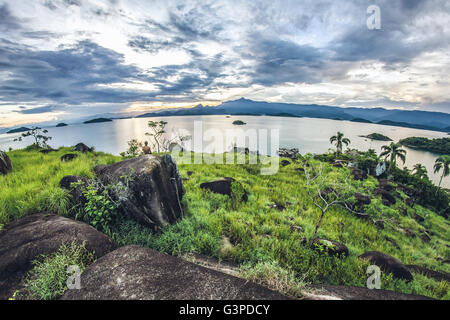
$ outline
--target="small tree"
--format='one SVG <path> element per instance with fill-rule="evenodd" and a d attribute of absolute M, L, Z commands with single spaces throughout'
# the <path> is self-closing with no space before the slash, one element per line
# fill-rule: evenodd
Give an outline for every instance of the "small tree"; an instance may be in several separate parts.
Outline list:
<path fill-rule="evenodd" d="M 341 206 L 351 211 L 346 202 L 351 197 L 349 180 L 350 174 L 349 172 L 346 176 L 339 176 L 336 178 L 330 178 L 327 173 L 322 164 L 316 169 L 311 163 L 305 163 L 304 167 L 307 181 L 307 192 L 314 205 L 322 212 L 314 231 L 313 239 L 315 239 L 323 219 L 327 211 L 334 206 Z"/>
<path fill-rule="evenodd" d="M 14 139 L 14 141 L 22 141 L 23 139 L 32 136 L 35 140 L 34 146 L 35 145 L 39 148 L 49 148 L 47 141 L 51 140 L 53 138 L 52 137 L 45 135 L 49 132 L 48 131 L 39 127 L 33 127 L 31 130 L 24 133 L 18 138 Z"/>
<path fill-rule="evenodd" d="M 443 170 L 438 187 L 440 188 L 443 178 L 449 176 L 450 174 L 450 156 L 446 155 L 441 155 L 435 162 L 434 169 L 434 173 L 438 173 L 442 170 Z"/>
<path fill-rule="evenodd" d="M 415 164 L 413 168 L 413 175 L 418 177 L 421 179 L 429 178 L 428 177 L 428 175 L 426 167 L 421 164 Z"/>
<path fill-rule="evenodd" d="M 150 133 L 146 133 L 146 135 L 152 138 L 153 145 L 156 147 L 157 153 L 161 152 L 164 145 L 164 140 L 163 135 L 166 133 L 165 128 L 168 123 L 164 121 L 154 122 L 156 121 L 149 121 L 148 123 L 148 127 L 149 127 L 151 131 Z"/>
<path fill-rule="evenodd" d="M 392 171 L 397 165 L 397 158 L 399 158 L 403 163 L 403 165 L 406 161 L 406 150 L 402 149 L 402 146 L 398 143 L 394 143 L 393 141 L 390 145 L 382 147 L 382 152 L 379 157 L 385 157 L 386 161 L 389 157 L 390 158 L 389 165 L 389 172 L 393 172 Z"/>
<path fill-rule="evenodd" d="M 336 157 L 340 154 L 342 153 L 344 143 L 347 147 L 351 142 L 348 138 L 345 138 L 343 133 L 339 132 L 338 131 L 337 135 L 330 138 L 330 143 L 336 145 Z"/>
<path fill-rule="evenodd" d="M 165 128 L 168 123 L 164 121 L 154 122 L 156 121 L 149 121 L 148 125 L 152 132 L 145 134 L 151 137 L 151 142 L 153 147 L 152 149 L 157 151 L 157 153 L 173 151 L 171 150 L 176 146 L 180 146 L 183 150 L 185 142 L 191 140 L 192 137 L 188 135 L 183 136 L 183 135 L 172 132 L 172 138 L 168 139 L 165 134 L 166 134 Z"/>
<path fill-rule="evenodd" d="M 127 143 L 129 147 L 126 152 L 121 153 L 121 156 L 128 159 L 135 158 L 141 155 L 142 155 L 142 143 L 137 140 L 137 139 L 133 139 L 127 142 Z"/>

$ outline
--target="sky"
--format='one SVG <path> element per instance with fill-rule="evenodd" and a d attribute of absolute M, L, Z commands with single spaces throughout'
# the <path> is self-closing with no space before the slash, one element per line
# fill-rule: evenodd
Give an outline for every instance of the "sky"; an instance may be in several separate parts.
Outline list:
<path fill-rule="evenodd" d="M 50 121 L 67 121 L 99 115 L 136 114 L 169 107 L 188 107 L 200 104 L 213 105 L 243 97 L 260 101 L 329 105 L 345 107 L 380 107 L 400 109 L 450 112 L 450 1 L 444 0 L 336 0 L 215 0 L 184 1 L 158 0 L 0 0 L 0 128 Z M 372 15 L 366 10 L 371 4 L 380 7 L 381 29 L 369 29 L 366 22 Z"/>

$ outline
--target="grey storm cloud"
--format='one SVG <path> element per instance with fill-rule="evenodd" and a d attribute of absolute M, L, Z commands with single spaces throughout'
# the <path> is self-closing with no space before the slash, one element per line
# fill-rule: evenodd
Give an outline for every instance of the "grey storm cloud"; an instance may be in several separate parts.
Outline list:
<path fill-rule="evenodd" d="M 57 106 L 53 105 L 47 105 L 47 106 L 32 108 L 28 109 L 25 107 L 22 106 L 21 105 L 20 110 L 16 111 L 15 112 L 23 114 L 38 114 L 52 112 L 56 111 L 61 108 Z"/>
<path fill-rule="evenodd" d="M 124 65 L 122 55 L 110 50 L 101 47 L 89 41 L 83 41 L 70 48 L 57 51 L 34 51 L 19 45 L 13 46 L 2 46 L 2 61 L 0 65 L 0 71 L 7 71 L 12 72 L 13 76 L 0 82 L 0 94 L 10 100 L 15 99 L 23 101 L 35 101 L 41 99 L 48 99 L 64 103 L 78 104 L 84 102 L 126 101 L 134 97 L 136 93 L 116 91 L 118 90 L 95 88 L 99 85 L 119 82 L 129 78 L 149 80 L 140 76 L 140 72 L 136 67 Z"/>
<path fill-rule="evenodd" d="M 45 113 L 60 110 L 61 106 L 100 103 L 122 103 L 151 100 L 172 101 L 191 99 L 199 99 L 198 92 L 206 93 L 210 89 L 260 85 L 268 87 L 288 83 L 320 83 L 326 79 L 344 79 L 353 62 L 372 60 L 386 63 L 387 67 L 396 68 L 396 64 L 408 64 L 421 53 L 448 48 L 450 38 L 438 24 L 421 31 L 429 32 L 430 36 L 411 40 L 417 31 L 412 25 L 412 21 L 432 15 L 443 2 L 438 0 L 366 1 L 282 1 L 278 3 L 267 1 L 247 2 L 250 14 L 247 27 L 242 28 L 240 41 L 236 42 L 228 29 L 233 24 L 219 13 L 221 1 L 213 2 L 201 2 L 189 8 L 182 1 L 169 11 L 164 23 L 148 17 L 140 21 L 133 21 L 132 13 L 115 9 L 120 2 L 109 0 L 109 7 L 88 7 L 94 15 L 107 18 L 116 14 L 115 18 L 126 18 L 141 30 L 127 33 L 126 45 L 138 53 L 156 54 L 164 50 L 181 50 L 190 57 L 189 61 L 181 64 L 170 64 L 144 69 L 134 64 L 126 64 L 124 54 L 105 47 L 88 38 L 86 30 L 75 30 L 81 37 L 70 45 L 66 44 L 53 50 L 41 50 L 6 35 L 19 30 L 22 37 L 27 40 L 61 39 L 65 36 L 57 30 L 42 30 L 25 27 L 21 20 L 15 17 L 8 4 L 0 5 L 0 29 L 5 32 L 0 37 L 0 70 L 9 76 L 0 78 L 0 95 L 2 99 L 20 104 L 33 103 L 45 106 L 31 109 L 19 109 L 20 113 L 29 114 Z M 296 38 L 298 34 L 307 35 L 318 30 L 327 36 L 327 27 L 337 18 L 357 17 L 348 24 L 340 23 L 331 40 L 318 44 L 311 41 L 303 41 Z M 59 11 L 88 6 L 88 2 L 80 0 L 48 0 L 43 3 L 47 11 Z M 374 3 L 380 6 L 382 13 L 382 29 L 373 31 L 366 28 L 366 7 Z M 197 44 L 209 41 L 228 47 L 231 51 L 208 54 L 197 48 Z M 145 91 L 108 84 L 142 82 L 151 83 L 156 90 Z M 233 77 L 243 79 L 238 85 L 232 81 Z M 444 11 L 450 6 L 444 2 Z"/>
<path fill-rule="evenodd" d="M 20 23 L 11 13 L 7 4 L 3 4 L 2 6 L 0 3 L 0 30 L 3 30 L 2 29 L 6 31 L 13 29 L 19 29 L 21 28 Z"/>

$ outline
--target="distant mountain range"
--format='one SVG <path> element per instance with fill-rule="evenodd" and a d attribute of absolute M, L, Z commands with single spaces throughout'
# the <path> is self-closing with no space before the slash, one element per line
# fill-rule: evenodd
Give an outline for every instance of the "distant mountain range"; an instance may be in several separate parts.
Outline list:
<path fill-rule="evenodd" d="M 344 108 L 331 106 L 259 102 L 242 98 L 238 100 L 225 102 L 218 106 L 213 107 L 199 105 L 193 108 L 183 108 L 162 110 L 144 114 L 137 117 L 158 117 L 175 116 L 198 115 L 262 115 L 292 117 L 302 117 L 319 118 L 339 120 L 344 120 L 367 123 L 372 123 L 437 131 L 450 132 L 450 114 L 438 112 L 396 110 L 390 110 L 382 108 Z"/>

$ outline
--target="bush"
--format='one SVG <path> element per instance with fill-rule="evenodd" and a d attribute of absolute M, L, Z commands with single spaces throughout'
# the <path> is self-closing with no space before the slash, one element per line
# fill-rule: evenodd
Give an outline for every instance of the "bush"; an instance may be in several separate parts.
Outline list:
<path fill-rule="evenodd" d="M 420 177 L 412 175 L 409 172 L 396 168 L 392 171 L 393 181 L 410 186 L 415 192 L 414 198 L 417 198 L 417 203 L 423 206 L 430 208 L 438 214 L 443 215 L 444 211 L 450 206 L 449 199 L 447 192 L 436 186 L 428 179 L 421 179 Z"/>
<path fill-rule="evenodd" d="M 86 203 L 82 211 L 78 214 L 77 218 L 80 219 L 96 228 L 101 231 L 107 231 L 114 220 L 116 216 L 116 212 L 118 208 L 118 204 L 109 196 L 109 189 L 107 188 L 99 192 L 98 188 L 90 183 L 83 192 L 86 199 Z"/>
<path fill-rule="evenodd" d="M 87 250 L 84 244 L 82 246 L 74 242 L 69 245 L 62 245 L 55 253 L 48 255 L 44 255 L 32 262 L 34 266 L 28 274 L 25 282 L 24 299 L 49 300 L 54 299 L 64 294 L 67 289 L 67 284 L 68 276 L 67 269 L 71 266 L 78 266 L 82 273 L 88 265 L 95 261 L 94 255 Z"/>

